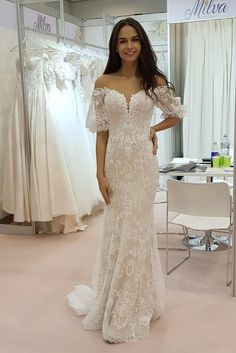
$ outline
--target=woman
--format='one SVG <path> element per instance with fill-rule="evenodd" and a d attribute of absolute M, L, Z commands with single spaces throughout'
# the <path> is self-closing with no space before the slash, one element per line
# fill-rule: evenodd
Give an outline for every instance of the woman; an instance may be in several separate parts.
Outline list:
<path fill-rule="evenodd" d="M 178 100 L 171 95 L 166 77 L 156 68 L 156 59 L 145 31 L 137 21 L 130 18 L 118 22 L 113 29 L 109 46 L 110 51 L 107 66 L 103 75 L 97 79 L 90 108 L 87 124 L 91 131 L 97 132 L 96 150 L 97 154 L 97 176 L 99 187 L 105 201 L 104 230 L 99 246 L 95 271 L 94 291 L 85 286 L 79 286 L 68 296 L 69 304 L 80 315 L 86 314 L 83 324 L 86 329 L 102 329 L 102 338 L 110 343 L 131 342 L 143 338 L 149 334 L 150 321 L 156 319 L 162 314 L 164 305 L 164 282 L 158 253 L 153 221 L 153 204 L 158 182 L 158 168 L 153 141 L 155 133 L 175 125 L 182 116 L 183 110 Z M 155 104 L 162 109 L 166 119 L 150 128 L 150 122 Z"/>

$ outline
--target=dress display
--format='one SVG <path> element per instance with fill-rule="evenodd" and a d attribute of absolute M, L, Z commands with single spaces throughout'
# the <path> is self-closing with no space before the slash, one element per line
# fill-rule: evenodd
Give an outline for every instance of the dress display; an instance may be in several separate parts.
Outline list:
<path fill-rule="evenodd" d="M 109 130 L 109 136 L 106 150 L 105 173 L 111 188 L 111 204 L 105 208 L 103 233 L 100 239 L 95 267 L 93 285 L 92 289 L 84 285 L 75 287 L 74 291 L 67 296 L 69 305 L 73 308 L 78 315 L 86 315 L 83 321 L 84 328 L 91 330 L 102 329 L 102 338 L 112 343 L 131 342 L 146 337 L 149 333 L 150 322 L 156 319 L 162 314 L 164 307 L 164 281 L 157 246 L 157 241 L 154 228 L 153 203 L 158 183 L 158 165 L 156 157 L 152 152 L 153 142 L 149 140 L 150 128 L 150 123 L 155 105 L 162 110 L 165 117 L 177 116 L 181 118 L 183 114 L 183 109 L 178 98 L 173 98 L 167 86 L 155 88 L 156 98 L 153 94 L 153 100 L 142 90 L 132 95 L 128 103 L 125 95 L 111 88 L 98 88 L 94 90 L 88 117 L 87 124 L 91 131 L 96 132 Z"/>
<path fill-rule="evenodd" d="M 59 232 L 68 233 L 87 228 L 80 219 L 85 215 L 91 214 L 94 207 L 102 202 L 102 197 L 98 187 L 96 176 L 95 141 L 86 127 L 87 103 L 83 96 L 85 92 L 91 98 L 94 83 L 96 78 L 104 70 L 105 58 L 95 52 L 84 50 L 48 40 L 33 37 L 27 43 L 27 48 L 24 53 L 25 79 L 29 128 L 30 156 L 30 162 L 28 167 L 22 164 L 25 160 L 25 153 L 24 149 L 25 135 L 24 119 L 22 97 L 18 92 L 15 111 L 11 115 L 9 123 L 7 152 L 8 156 L 4 168 L 3 209 L 14 215 L 14 221 L 21 222 L 35 220 L 37 232 Z M 83 73 L 86 68 L 88 84 L 83 88 Z M 19 148 L 14 147 L 17 141 Z"/>
<path fill-rule="evenodd" d="M 15 97 L 15 101 L 13 102 L 8 120 L 6 146 L 5 145 L 6 154 L 3 178 L 2 199 L 2 203 L 4 206 L 5 211 L 14 214 L 14 218 L 17 223 L 23 220 L 30 221 L 29 180 L 27 170 L 29 168 L 25 148 L 25 130 L 26 132 L 22 97 L 19 62 L 17 59 L 16 64 L 17 79 L 14 97 Z"/>

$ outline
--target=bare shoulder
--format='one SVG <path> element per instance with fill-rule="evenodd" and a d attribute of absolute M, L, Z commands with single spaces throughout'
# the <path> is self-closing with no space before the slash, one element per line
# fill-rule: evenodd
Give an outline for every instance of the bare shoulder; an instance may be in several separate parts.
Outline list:
<path fill-rule="evenodd" d="M 157 87 L 160 86 L 166 86 L 167 84 L 166 80 L 162 77 L 158 75 L 155 76 L 156 80 Z"/>
<path fill-rule="evenodd" d="M 111 79 L 111 75 L 107 74 L 104 74 L 97 78 L 95 84 L 95 88 L 101 88 L 108 87 L 110 83 Z"/>

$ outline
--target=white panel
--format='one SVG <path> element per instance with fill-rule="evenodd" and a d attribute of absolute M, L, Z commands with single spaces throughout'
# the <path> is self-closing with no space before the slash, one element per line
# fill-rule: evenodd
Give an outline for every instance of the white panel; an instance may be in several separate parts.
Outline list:
<path fill-rule="evenodd" d="M 166 13 L 166 0 L 105 0 L 91 0 L 87 1 L 71 3 L 71 7 L 73 15 L 79 18 L 88 19 L 101 17 L 104 12 L 110 15 L 115 17 L 120 16 L 127 16 L 133 14 L 135 14 Z"/>
<path fill-rule="evenodd" d="M 95 26 L 93 27 L 86 27 L 85 30 L 86 34 L 85 39 L 86 37 L 86 43 L 97 45 L 103 47 L 104 47 L 103 34 L 103 27 L 101 26 Z"/>
<path fill-rule="evenodd" d="M 64 23 L 65 33 L 65 37 L 77 41 L 78 43 L 82 43 L 83 42 L 83 38 L 82 33 L 80 26 L 77 25 L 66 21 Z M 62 28 L 62 21 L 59 19 L 58 18 L 59 28 Z"/>
<path fill-rule="evenodd" d="M 55 34 L 57 33 L 56 22 L 56 18 L 44 14 L 30 9 L 28 8 L 24 8 L 24 21 L 26 26 L 37 29 L 41 32 L 47 33 L 51 33 Z"/>
<path fill-rule="evenodd" d="M 167 0 L 167 8 L 168 22 L 171 23 L 187 22 L 214 19 L 219 19 L 236 17 L 236 0 L 178 0 L 178 5 L 176 0 Z"/>
<path fill-rule="evenodd" d="M 15 28 L 17 27 L 16 16 L 16 5 L 14 4 L 4 0 L 0 0 L 0 26 L 5 27 L 11 28 Z"/>

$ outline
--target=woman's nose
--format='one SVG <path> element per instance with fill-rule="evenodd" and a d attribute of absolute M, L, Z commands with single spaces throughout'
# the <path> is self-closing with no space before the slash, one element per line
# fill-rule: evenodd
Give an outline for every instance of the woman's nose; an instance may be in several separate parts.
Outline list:
<path fill-rule="evenodd" d="M 128 48 L 132 48 L 132 41 L 130 40 L 128 40 L 127 44 Z"/>

